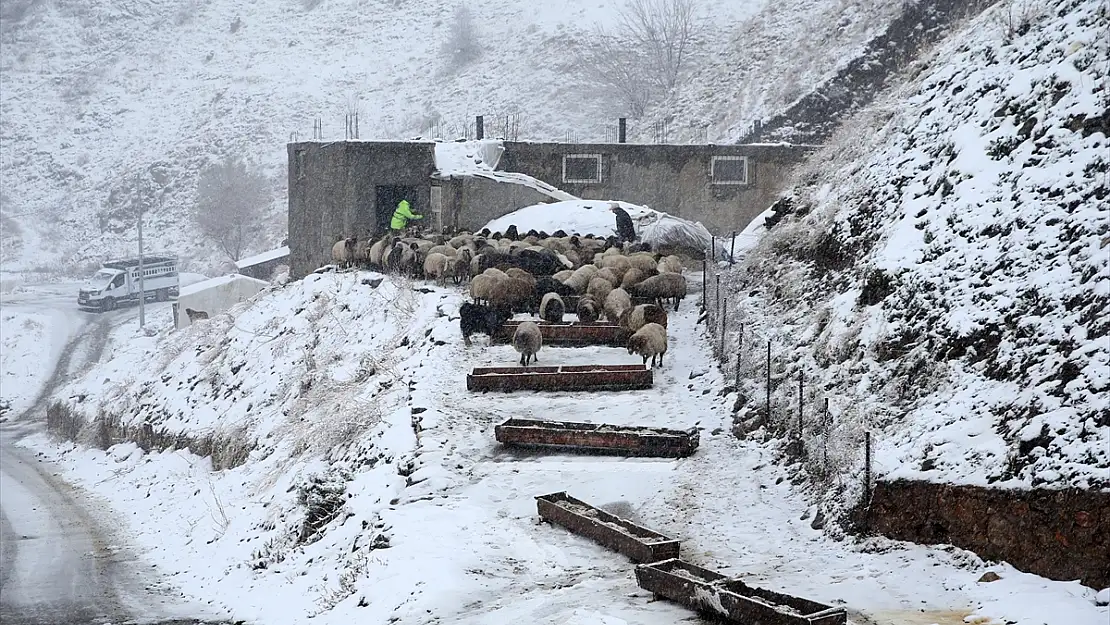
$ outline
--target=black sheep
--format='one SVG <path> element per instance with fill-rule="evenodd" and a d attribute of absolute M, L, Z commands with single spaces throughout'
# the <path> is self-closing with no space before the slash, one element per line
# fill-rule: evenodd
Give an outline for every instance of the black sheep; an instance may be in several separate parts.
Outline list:
<path fill-rule="evenodd" d="M 540 298 L 547 293 L 552 292 L 556 293 L 563 297 L 576 295 L 576 292 L 572 288 L 550 276 L 540 276 L 536 278 L 535 289 L 536 295 Z"/>
<path fill-rule="evenodd" d="M 486 334 L 492 338 L 503 325 L 512 317 L 512 312 L 503 307 L 494 307 L 468 302 L 464 302 L 460 307 L 460 328 L 463 335 L 465 345 L 469 347 L 471 343 L 470 334 L 482 333 Z"/>
<path fill-rule="evenodd" d="M 519 240 L 519 236 L 517 228 L 515 224 L 512 224 L 505 230 L 504 237 L 512 241 Z"/>

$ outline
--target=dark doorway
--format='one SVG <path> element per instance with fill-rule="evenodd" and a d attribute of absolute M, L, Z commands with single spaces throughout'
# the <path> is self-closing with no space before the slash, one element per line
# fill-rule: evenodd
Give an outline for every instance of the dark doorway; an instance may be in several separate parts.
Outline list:
<path fill-rule="evenodd" d="M 375 235 L 379 236 L 389 229 L 391 219 L 401 199 L 407 199 L 414 214 L 422 214 L 421 207 L 417 204 L 416 193 L 416 187 L 410 186 L 388 185 L 390 186 L 380 185 L 376 187 L 376 212 L 376 228 Z"/>

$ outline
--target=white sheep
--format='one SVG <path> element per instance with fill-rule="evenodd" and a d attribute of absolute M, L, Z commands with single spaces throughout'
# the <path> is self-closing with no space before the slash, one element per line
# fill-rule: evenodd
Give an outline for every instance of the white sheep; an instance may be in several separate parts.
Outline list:
<path fill-rule="evenodd" d="M 671 255 L 663 257 L 659 260 L 656 266 L 658 273 L 674 273 L 681 274 L 683 271 L 683 265 L 681 259 L 676 255 Z"/>
<path fill-rule="evenodd" d="M 586 293 L 593 296 L 599 301 L 605 301 L 610 292 L 615 288 L 614 283 L 602 277 L 598 276 L 590 280 Z"/>
<path fill-rule="evenodd" d="M 651 356 L 651 365 L 655 367 L 657 356 L 659 366 L 663 366 L 663 357 L 667 350 L 667 335 L 664 327 L 656 323 L 648 323 L 635 332 L 628 340 L 627 349 L 629 354 L 640 354 L 646 367 L 648 357 Z"/>
<path fill-rule="evenodd" d="M 520 324 L 514 333 L 512 341 L 515 349 L 521 353 L 520 365 L 527 366 L 530 358 L 533 362 L 538 361 L 536 355 L 542 345 L 542 335 L 538 325 L 530 321 L 525 321 Z"/>
<path fill-rule="evenodd" d="M 424 261 L 423 266 L 425 277 L 430 280 L 434 280 L 441 286 L 445 286 L 447 275 L 448 258 L 444 253 L 434 252 L 428 254 Z"/>
<path fill-rule="evenodd" d="M 608 295 L 604 301 L 603 309 L 607 320 L 614 323 L 618 322 L 622 313 L 627 309 L 632 307 L 631 297 L 628 292 L 620 288 L 614 288 Z"/>
<path fill-rule="evenodd" d="M 548 292 L 542 296 L 539 313 L 542 319 L 551 323 L 562 323 L 565 312 L 565 305 L 561 297 L 556 292 Z"/>

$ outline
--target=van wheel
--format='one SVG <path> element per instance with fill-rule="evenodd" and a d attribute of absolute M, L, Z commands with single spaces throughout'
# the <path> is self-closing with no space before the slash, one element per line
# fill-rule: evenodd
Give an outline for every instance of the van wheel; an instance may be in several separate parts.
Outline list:
<path fill-rule="evenodd" d="M 111 311 L 116 309 L 116 300 L 112 297 L 107 297 L 102 301 L 101 306 L 101 311 L 104 312 Z"/>
<path fill-rule="evenodd" d="M 156 293 L 156 301 L 161 302 L 166 302 L 169 298 L 168 289 L 159 289 Z"/>

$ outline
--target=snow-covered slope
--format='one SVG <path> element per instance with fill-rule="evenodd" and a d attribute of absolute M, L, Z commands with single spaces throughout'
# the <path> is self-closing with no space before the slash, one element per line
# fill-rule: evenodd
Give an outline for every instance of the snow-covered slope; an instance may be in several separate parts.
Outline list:
<path fill-rule="evenodd" d="M 1105 4 L 1080 0 L 1037 1 L 1030 28 L 1007 31 L 1004 5 L 986 12 L 915 68 L 907 85 L 861 116 L 801 173 L 793 197 L 776 212 L 781 220 L 735 274 L 726 277 L 739 295 L 751 341 L 773 340 L 778 372 L 795 381 L 800 371 L 810 380 L 812 406 L 827 395 L 838 417 L 833 454 L 842 457 L 845 471 L 857 470 L 862 429 L 876 430 L 876 461 L 884 475 L 961 483 L 1110 489 L 1110 272 L 1110 179 L 1108 175 L 1108 18 Z M 759 427 L 755 404 L 741 414 L 745 430 Z M 761 408 L 764 385 L 753 381 L 746 390 Z M 777 395 L 782 405 L 797 394 L 797 384 L 787 384 Z M 744 365 L 762 381 L 762 364 L 754 359 Z M 812 445 L 822 442 L 814 427 Z"/>
<path fill-rule="evenodd" d="M 145 195 L 147 247 L 177 252 L 201 271 L 224 259 L 194 232 L 190 215 L 199 169 L 226 156 L 244 156 L 272 178 L 273 194 L 264 239 L 253 243 L 247 254 L 278 246 L 285 229 L 285 142 L 311 139 L 314 119 L 322 121 L 324 141 L 344 138 L 344 114 L 358 110 L 361 138 L 400 139 L 417 135 L 453 138 L 464 133 L 476 114 L 486 114 L 489 134 L 497 134 L 507 115 L 522 139 L 564 140 L 569 132 L 583 140 L 601 140 L 623 110 L 610 96 L 584 82 L 575 71 L 575 45 L 590 38 L 593 24 L 613 25 L 616 4 L 574 0 L 544 5 L 527 0 L 475 0 L 468 2 L 482 53 L 469 64 L 453 66 L 441 47 L 453 28 L 453 7 L 428 0 L 271 0 L 247 3 L 240 0 L 134 0 L 92 2 L 11 0 L 0 17 L 0 163 L 3 259 L 9 268 L 58 267 L 77 273 L 81 263 L 135 250 L 133 196 Z M 826 1 L 732 0 L 703 4 L 704 29 L 691 58 L 693 79 L 645 119 L 631 121 L 631 139 L 652 141 L 656 121 L 669 118 L 671 140 L 734 139 L 744 130 L 737 120 L 770 114 L 831 72 L 888 20 L 901 0 Z"/>
<path fill-rule="evenodd" d="M 629 560 L 555 526 L 536 523 L 535 495 L 564 491 L 682 540 L 684 558 L 760 585 L 846 606 L 879 622 L 963 623 L 963 616 L 1026 625 L 1044 622 L 1046 610 L 1077 625 L 1093 625 L 1106 615 L 1090 601 L 1095 593 L 1076 584 L 1052 582 L 993 564 L 1004 580 L 989 585 L 975 583 L 988 565 L 961 550 L 900 545 L 885 540 L 839 541 L 813 528 L 812 511 L 760 444 L 738 441 L 727 432 L 730 419 L 721 376 L 708 361 L 708 345 L 696 328 L 697 311 L 688 306 L 671 316 L 667 365 L 656 369 L 651 390 L 608 393 L 469 393 L 464 378 L 473 366 L 511 366 L 518 358 L 511 346 L 462 345 L 458 327 L 459 290 L 418 287 L 368 272 L 311 275 L 179 332 L 170 332 L 168 319 L 152 318 L 164 331 L 148 338 L 133 323 L 114 334 L 108 362 L 65 390 L 66 404 L 88 417 L 98 414 L 141 429 L 144 422 L 198 439 L 214 433 L 216 454 L 209 460 L 181 450 L 145 453 L 128 442 L 101 451 L 35 439 L 31 444 L 63 467 L 65 477 L 109 501 L 152 564 L 186 595 L 214 602 L 234 618 L 260 624 L 327 623 L 667 625 L 696 617 L 637 588 Z M 687 460 L 669 460 L 512 453 L 495 443 L 492 427 L 507 417 L 557 417 L 594 422 L 702 429 L 699 451 Z M 621 348 L 543 348 L 540 364 L 639 363 Z M 228 470 L 214 470 L 245 442 L 257 442 L 246 463 Z"/>

